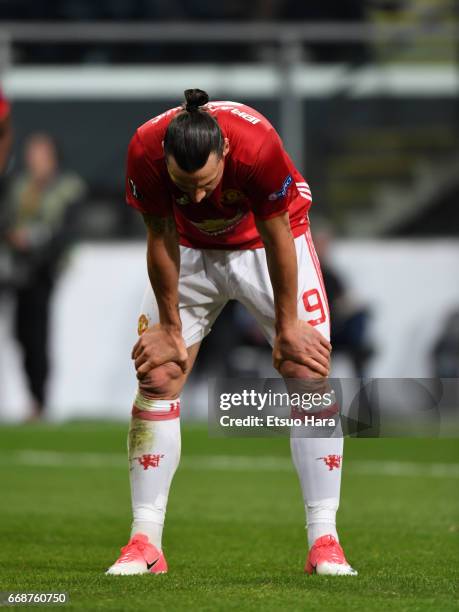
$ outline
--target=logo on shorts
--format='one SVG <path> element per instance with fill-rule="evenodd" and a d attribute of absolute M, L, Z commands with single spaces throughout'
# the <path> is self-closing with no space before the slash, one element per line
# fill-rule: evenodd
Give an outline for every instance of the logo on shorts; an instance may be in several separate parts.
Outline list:
<path fill-rule="evenodd" d="M 164 457 L 164 454 L 145 454 L 137 458 L 139 464 L 143 466 L 144 470 L 146 470 L 150 467 L 155 468 L 159 467 L 160 460 Z"/>
<path fill-rule="evenodd" d="M 144 314 L 141 314 L 138 320 L 138 326 L 137 331 L 139 336 L 143 334 L 149 326 L 149 321 L 148 317 Z"/>
<path fill-rule="evenodd" d="M 335 468 L 339 469 L 341 466 L 342 456 L 340 455 L 331 454 L 326 456 L 317 458 L 317 460 L 323 460 L 327 467 L 328 467 L 329 471 L 331 471 Z"/>
<path fill-rule="evenodd" d="M 285 197 L 287 193 L 288 189 L 291 184 L 293 180 L 291 175 L 288 175 L 286 179 L 284 181 L 279 191 L 272 193 L 268 196 L 269 201 L 274 201 L 281 198 Z"/>

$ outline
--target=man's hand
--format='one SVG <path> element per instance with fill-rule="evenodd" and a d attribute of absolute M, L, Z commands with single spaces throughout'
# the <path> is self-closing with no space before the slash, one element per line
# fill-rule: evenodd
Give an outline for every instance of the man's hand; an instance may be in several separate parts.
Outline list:
<path fill-rule="evenodd" d="M 291 232 L 288 211 L 281 215 L 265 220 L 256 219 L 256 224 L 265 246 L 269 273 L 273 289 L 276 327 L 276 336 L 273 351 L 273 365 L 278 371 L 284 361 L 304 366 L 314 375 L 325 377 L 329 376 L 331 344 L 313 327 L 305 322 L 298 320 L 297 315 L 298 276 L 297 255 L 293 236 Z"/>
<path fill-rule="evenodd" d="M 135 365 L 137 373 L 137 378 L 141 380 L 154 368 L 168 362 L 176 362 L 185 374 L 188 368 L 188 354 L 180 329 L 158 324 L 147 329 L 141 336 L 133 348 L 131 356 L 135 361 Z"/>
<path fill-rule="evenodd" d="M 306 322 L 299 320 L 286 328 L 278 331 L 275 339 L 273 351 L 273 365 L 278 370 L 285 359 L 306 366 L 314 372 L 323 377 L 327 377 L 330 372 L 330 361 L 331 345 L 316 329 Z"/>

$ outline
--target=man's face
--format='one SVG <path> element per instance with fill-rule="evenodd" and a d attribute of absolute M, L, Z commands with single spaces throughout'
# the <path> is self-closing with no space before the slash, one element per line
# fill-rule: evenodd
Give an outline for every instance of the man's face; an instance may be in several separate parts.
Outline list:
<path fill-rule="evenodd" d="M 183 170 L 178 166 L 173 156 L 168 156 L 166 160 L 167 168 L 171 179 L 178 188 L 183 192 L 187 194 L 193 203 L 198 203 L 211 195 L 222 179 L 224 168 L 224 160 L 229 150 L 229 144 L 227 139 L 225 139 L 222 157 L 220 159 L 215 152 L 210 153 L 206 163 L 203 167 L 194 172 L 190 173 Z"/>
<path fill-rule="evenodd" d="M 24 157 L 26 166 L 28 170 L 35 180 L 46 182 L 53 177 L 57 170 L 57 159 L 55 147 L 52 141 L 45 135 L 32 135 L 26 144 Z"/>

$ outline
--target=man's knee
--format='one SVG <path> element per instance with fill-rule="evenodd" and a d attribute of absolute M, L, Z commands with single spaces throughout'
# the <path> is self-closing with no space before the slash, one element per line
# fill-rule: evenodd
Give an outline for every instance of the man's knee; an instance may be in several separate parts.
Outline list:
<path fill-rule="evenodd" d="M 175 399 L 179 395 L 185 380 L 185 376 L 181 368 L 174 362 L 169 362 L 151 370 L 146 376 L 139 381 L 139 391 L 143 394 L 147 396 L 159 399 Z"/>

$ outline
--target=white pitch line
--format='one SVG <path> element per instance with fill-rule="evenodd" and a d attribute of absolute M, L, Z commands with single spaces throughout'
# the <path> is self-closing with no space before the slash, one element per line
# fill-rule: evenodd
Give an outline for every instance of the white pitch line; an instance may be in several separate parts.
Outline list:
<path fill-rule="evenodd" d="M 127 456 L 121 453 L 111 454 L 107 453 L 85 452 L 79 453 L 37 450 L 22 450 L 0 453 L 0 465 L 19 465 L 31 467 L 77 468 L 81 467 L 98 468 L 118 468 L 127 469 Z M 401 461 L 384 461 L 372 460 L 348 461 L 343 463 L 346 473 L 361 475 L 374 475 L 408 477 L 459 478 L 459 463 L 421 463 Z M 293 467 L 289 457 L 225 455 L 214 455 L 202 456 L 183 457 L 180 464 L 180 469 L 191 470 L 232 471 L 293 472 Z"/>
<path fill-rule="evenodd" d="M 394 476 L 417 477 L 452 478 L 459 478 L 459 464 L 451 463 L 439 463 L 435 462 L 431 463 L 426 463 L 398 461 L 385 461 L 370 460 L 366 461 L 349 461 L 350 472 L 361 475 L 375 475 Z"/>

